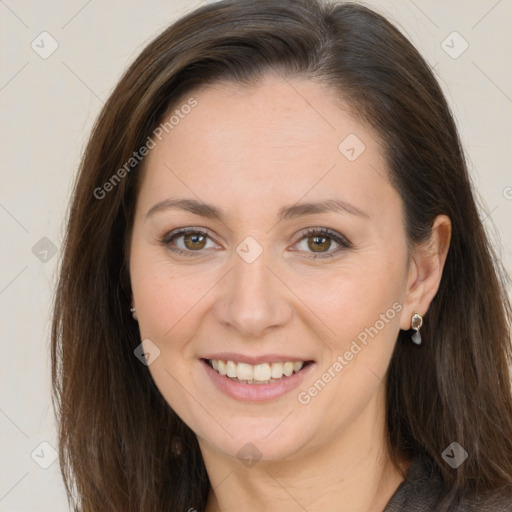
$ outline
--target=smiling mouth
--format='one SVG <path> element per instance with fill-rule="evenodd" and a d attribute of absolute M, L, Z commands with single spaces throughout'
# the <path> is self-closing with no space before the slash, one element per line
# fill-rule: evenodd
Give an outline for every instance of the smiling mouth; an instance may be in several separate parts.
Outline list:
<path fill-rule="evenodd" d="M 285 362 L 265 363 L 254 365 L 246 363 L 238 363 L 230 360 L 208 359 L 203 360 L 215 371 L 219 374 L 226 377 L 235 382 L 250 384 L 267 384 L 282 381 L 301 371 L 305 367 L 313 361 L 295 361 Z"/>

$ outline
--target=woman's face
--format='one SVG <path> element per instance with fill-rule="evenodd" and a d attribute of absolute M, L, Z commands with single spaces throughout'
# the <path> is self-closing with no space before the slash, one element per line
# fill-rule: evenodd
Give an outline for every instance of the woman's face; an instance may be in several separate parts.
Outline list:
<path fill-rule="evenodd" d="M 379 431 L 383 419 L 385 374 L 399 330 L 410 328 L 410 312 L 405 303 L 410 275 L 401 198 L 388 181 L 386 165 L 375 135 L 344 108 L 334 92 L 313 81 L 267 77 L 255 86 L 244 87 L 234 84 L 217 84 L 191 94 L 198 104 L 193 109 L 176 107 L 181 114 L 147 156 L 137 201 L 130 256 L 130 269 L 134 304 L 145 349 L 151 356 L 149 370 L 166 401 L 198 436 L 202 448 L 242 458 L 282 459 L 330 445 L 364 419 Z"/>

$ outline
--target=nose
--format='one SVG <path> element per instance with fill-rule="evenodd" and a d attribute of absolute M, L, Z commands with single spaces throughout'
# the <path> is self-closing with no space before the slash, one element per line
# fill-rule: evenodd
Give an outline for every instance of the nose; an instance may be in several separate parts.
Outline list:
<path fill-rule="evenodd" d="M 277 271 L 269 268 L 271 263 L 266 256 L 266 250 L 254 261 L 249 263 L 237 254 L 234 255 L 234 264 L 231 272 L 227 275 L 214 309 L 216 319 L 225 326 L 229 327 L 237 331 L 238 335 L 249 338 L 260 338 L 270 331 L 286 325 L 291 319 L 293 315 L 293 308 L 289 297 L 290 291 L 280 279 Z"/>

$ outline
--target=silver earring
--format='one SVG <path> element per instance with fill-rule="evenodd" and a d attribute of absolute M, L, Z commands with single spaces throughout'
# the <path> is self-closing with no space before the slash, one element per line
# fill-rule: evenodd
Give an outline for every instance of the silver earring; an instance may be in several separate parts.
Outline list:
<path fill-rule="evenodd" d="M 136 311 L 135 307 L 131 307 L 130 310 L 130 311 L 132 314 L 136 312 Z"/>
<path fill-rule="evenodd" d="M 416 331 L 415 332 L 411 337 L 412 340 L 415 344 L 420 345 L 422 341 L 421 336 L 419 331 L 422 326 L 423 322 L 423 319 L 421 315 L 417 313 L 414 313 L 411 320 L 411 328 Z"/>

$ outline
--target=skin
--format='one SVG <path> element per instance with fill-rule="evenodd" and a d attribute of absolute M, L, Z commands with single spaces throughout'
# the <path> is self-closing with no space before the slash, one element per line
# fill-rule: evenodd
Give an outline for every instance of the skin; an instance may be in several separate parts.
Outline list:
<path fill-rule="evenodd" d="M 385 409 L 385 375 L 400 328 L 410 330 L 412 313 L 425 315 L 439 285 L 451 234 L 450 220 L 444 215 L 435 219 L 430 242 L 408 251 L 401 198 L 388 181 L 386 165 L 376 135 L 353 116 L 335 92 L 312 80 L 267 75 L 251 87 L 222 82 L 193 92 L 198 105 L 158 143 L 146 159 L 138 198 L 131 242 L 130 263 L 133 299 L 142 339 L 150 339 L 161 353 L 148 368 L 167 402 L 197 435 L 212 486 L 206 511 L 310 511 L 340 510 L 359 512 L 382 510 L 403 478 L 390 461 L 386 448 Z M 235 352 L 248 355 L 297 354 L 296 360 L 314 360 L 314 367 L 298 388 L 277 399 L 259 403 L 240 402 L 221 393 L 206 376 L 200 358 L 215 352 Z M 307 391 L 349 348 L 359 333 L 372 325 L 397 302 L 401 309 L 307 405 L 299 402 L 297 393 Z M 282 206 L 340 198 L 367 214 L 328 212 L 277 221 L 277 212 Z M 168 199 L 190 198 L 224 209 L 226 217 L 222 222 L 177 209 L 164 209 L 146 216 L 155 203 Z M 310 244 L 315 237 L 301 235 L 308 228 L 328 228 L 346 237 L 353 247 L 340 249 L 329 237 L 318 253 Z M 167 233 L 182 227 L 200 228 L 210 234 L 205 246 L 179 238 L 167 246 L 159 242 Z M 337 148 L 349 134 L 355 134 L 367 146 L 355 161 L 349 161 Z M 263 248 L 260 257 L 248 264 L 235 250 L 248 235 Z M 236 454 L 249 442 L 262 456 L 249 467 Z M 171 246 L 187 250 L 191 256 L 172 253 Z M 330 258 L 307 258 L 327 253 L 335 254 Z M 411 461 L 403 459 L 400 467 L 405 471 Z"/>

